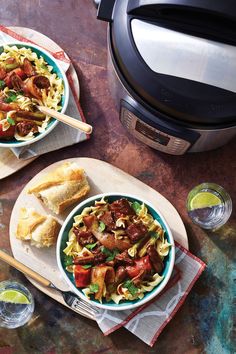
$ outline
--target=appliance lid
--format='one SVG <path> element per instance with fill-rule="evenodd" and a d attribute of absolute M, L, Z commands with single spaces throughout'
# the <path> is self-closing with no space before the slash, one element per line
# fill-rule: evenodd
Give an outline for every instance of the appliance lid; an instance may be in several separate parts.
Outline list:
<path fill-rule="evenodd" d="M 172 30 L 142 20 L 134 19 L 131 22 L 131 28 L 133 39 L 139 53 L 143 60 L 148 66 L 152 70 L 156 73 L 164 74 L 195 81 L 221 88 L 236 93 L 236 75 L 232 75 L 236 70 L 236 47 L 231 45 L 216 42 Z"/>
<path fill-rule="evenodd" d="M 111 0 L 101 0 L 98 17 L 110 21 L 110 38 L 113 54 L 120 71 L 128 84 L 140 98 L 152 107 L 168 114 L 172 117 L 194 123 L 209 124 L 222 124 L 235 123 L 236 109 L 236 75 L 234 75 L 236 68 L 236 3 L 232 0 L 216 0 L 212 1 L 200 0 Z"/>

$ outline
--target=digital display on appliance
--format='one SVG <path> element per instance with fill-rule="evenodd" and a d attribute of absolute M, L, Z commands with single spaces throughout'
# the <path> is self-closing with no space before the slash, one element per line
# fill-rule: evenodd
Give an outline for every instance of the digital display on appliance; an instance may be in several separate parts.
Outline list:
<path fill-rule="evenodd" d="M 135 128 L 138 132 L 155 141 L 162 145 L 167 146 L 170 140 L 170 138 L 159 133 L 150 128 L 149 127 L 138 120 L 137 120 Z"/>

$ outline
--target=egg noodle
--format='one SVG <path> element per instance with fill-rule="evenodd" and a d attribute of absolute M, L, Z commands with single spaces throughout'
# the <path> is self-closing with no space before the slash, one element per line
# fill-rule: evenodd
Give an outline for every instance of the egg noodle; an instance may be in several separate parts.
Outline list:
<path fill-rule="evenodd" d="M 38 57 L 38 55 L 29 48 L 5 45 L 3 51 L 0 56 L 0 66 L 5 63 L 6 59 L 13 58 L 18 62 L 20 66 L 23 65 L 24 58 L 26 58 L 34 65 L 37 75 L 42 75 L 48 79 L 50 83 L 50 87 L 46 90 L 47 89 L 41 89 L 42 99 L 33 98 L 25 96 L 24 93 L 15 91 L 16 90 L 11 89 L 6 86 L 2 91 L 3 93 L 7 95 L 11 92 L 14 92 L 17 96 L 14 102 L 18 105 L 21 110 L 28 111 L 32 111 L 32 107 L 38 105 L 42 105 L 57 111 L 60 111 L 62 107 L 60 104 L 62 96 L 64 93 L 64 89 L 63 80 L 56 75 L 53 71 L 53 67 L 48 64 L 42 56 Z M 4 128 L 3 130 L 7 130 L 9 126 L 8 118 L 16 112 L 14 110 L 7 113 L 7 118 L 0 121 Z M 44 132 L 47 127 L 50 120 L 50 116 L 46 116 L 46 118 L 41 126 L 38 127 L 38 133 Z M 34 134 L 31 132 L 27 135 L 23 137 L 18 135 L 16 131 L 15 136 L 15 140 L 28 140 L 33 138 Z"/>
<path fill-rule="evenodd" d="M 152 217 L 145 204 L 139 204 L 139 208 L 135 208 L 135 223 L 141 222 L 145 225 L 150 236 L 144 244 L 142 239 L 136 242 L 127 250 L 130 258 L 134 260 L 142 257 L 147 256 L 147 250 L 152 244 L 163 262 L 170 250 L 171 245 L 167 240 L 165 236 L 165 231 L 159 222 Z M 130 300 L 130 301 L 143 298 L 146 292 L 150 292 L 164 279 L 164 275 L 154 272 L 145 280 L 141 280 L 141 282 L 135 289 L 135 291 L 130 291 L 130 287 L 126 287 L 127 282 L 123 281 L 115 286 L 109 284 L 109 292 L 105 280 L 106 274 L 104 275 L 103 280 L 100 284 L 102 287 L 101 296 L 98 300 L 102 303 L 102 298 L 106 298 L 107 301 L 113 300 L 117 304 L 123 300 Z M 105 197 L 100 200 L 95 202 L 94 206 L 86 207 L 82 210 L 81 214 L 75 216 L 73 226 L 68 235 L 68 240 L 66 243 L 66 247 L 63 251 L 65 255 L 73 258 L 80 257 L 87 257 L 92 256 L 92 252 L 87 245 L 85 247 L 79 244 L 78 239 L 73 230 L 78 229 L 81 231 L 87 230 L 84 224 L 84 217 L 92 216 L 93 215 L 99 219 L 103 214 L 109 210 L 109 204 Z M 126 231 L 127 226 L 130 222 L 131 218 L 128 214 L 117 219 L 115 225 L 115 230 L 111 231 L 116 239 L 121 240 L 127 238 Z M 83 293 L 89 298 L 95 293 L 91 290 L 91 286 L 88 286 L 82 289 Z M 76 266 L 71 264 L 66 267 L 66 271 L 73 273 Z M 130 205 L 133 206 L 133 205 L 130 201 Z"/>

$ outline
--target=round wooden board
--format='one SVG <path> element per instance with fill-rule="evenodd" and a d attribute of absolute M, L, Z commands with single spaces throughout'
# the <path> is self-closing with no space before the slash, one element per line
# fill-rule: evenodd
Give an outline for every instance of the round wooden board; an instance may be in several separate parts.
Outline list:
<path fill-rule="evenodd" d="M 91 190 L 88 196 L 109 192 L 120 192 L 132 194 L 149 201 L 161 212 L 169 225 L 175 240 L 188 250 L 188 240 L 186 231 L 183 223 L 178 213 L 172 204 L 158 192 L 140 181 L 119 169 L 103 161 L 90 158 L 73 158 L 62 161 L 77 162 L 80 167 L 84 169 L 87 175 Z M 40 203 L 38 199 L 31 195 L 27 194 L 27 190 L 38 182 L 43 175 L 53 170 L 57 166 L 63 162 L 59 161 L 47 167 L 38 174 L 27 184 L 18 197 L 12 211 L 10 223 L 10 242 L 12 251 L 15 258 L 48 279 L 59 288 L 64 290 L 68 290 L 68 286 L 63 279 L 57 266 L 56 257 L 56 246 L 46 249 L 39 249 L 31 246 L 26 242 L 16 239 L 15 235 L 20 207 L 33 208 L 40 213 L 47 214 L 52 214 L 62 224 L 64 220 L 72 208 L 68 209 L 64 214 L 59 216 L 54 214 Z M 36 287 L 59 302 L 65 305 L 64 301 L 61 295 L 50 289 L 42 287 L 36 282 L 31 279 L 29 279 Z M 81 312 L 81 315 L 91 318 L 88 314 Z"/>
<path fill-rule="evenodd" d="M 26 160 L 21 160 L 17 158 L 11 150 L 7 148 L 0 148 L 0 180 L 6 177 L 11 175 L 30 163 L 38 157 L 34 157 Z M 22 27 L 8 27 L 9 29 L 26 38 L 46 48 L 51 50 L 53 52 L 62 51 L 63 49 L 57 44 L 52 40 L 46 36 L 34 30 L 28 28 Z M 63 63 L 63 67 L 64 71 L 68 70 L 72 78 L 79 99 L 80 91 L 80 87 L 78 77 L 76 72 L 72 64 L 67 63 Z"/>

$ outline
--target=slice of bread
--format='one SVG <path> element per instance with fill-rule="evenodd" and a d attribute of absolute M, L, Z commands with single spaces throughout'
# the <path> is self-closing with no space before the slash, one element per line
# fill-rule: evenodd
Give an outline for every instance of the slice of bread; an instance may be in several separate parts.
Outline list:
<path fill-rule="evenodd" d="M 44 247 L 49 247 L 56 243 L 60 227 L 59 222 L 55 218 L 50 215 L 42 215 L 37 212 L 32 208 L 21 208 L 16 232 L 16 238 L 25 241 L 30 241 L 31 245 L 33 245 L 39 248 Z"/>
<path fill-rule="evenodd" d="M 56 214 L 62 213 L 65 209 L 78 201 L 83 197 L 90 191 L 90 187 L 87 180 L 84 170 L 78 167 L 76 163 L 72 162 L 65 162 L 51 172 L 45 175 L 39 182 L 39 183 L 28 190 L 28 194 L 33 194 L 42 201 L 44 205 L 45 205 Z"/>

